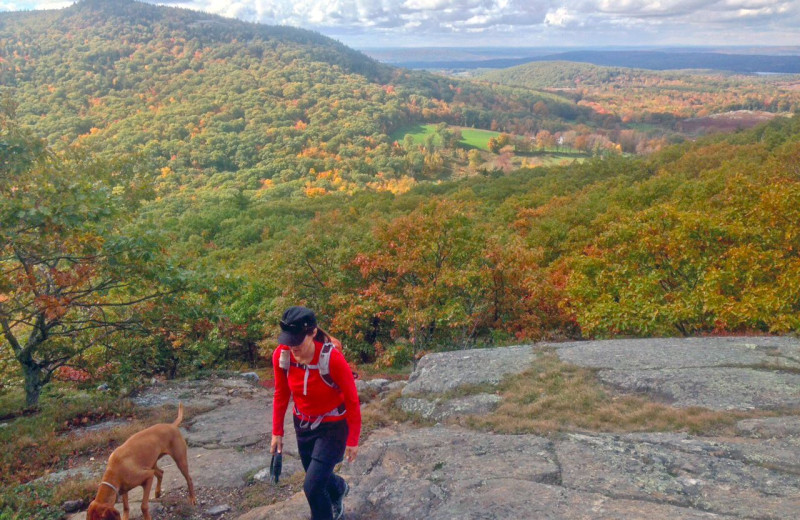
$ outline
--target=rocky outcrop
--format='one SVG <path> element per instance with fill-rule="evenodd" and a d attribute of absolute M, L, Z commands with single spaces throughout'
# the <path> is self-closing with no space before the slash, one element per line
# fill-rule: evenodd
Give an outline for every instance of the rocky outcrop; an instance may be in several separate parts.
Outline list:
<path fill-rule="evenodd" d="M 440 353 L 424 357 L 396 402 L 402 409 L 440 423 L 430 428 L 401 424 L 373 431 L 362 443 L 358 459 L 340 470 L 352 487 L 345 502 L 348 520 L 404 519 L 462 520 L 538 518 L 571 519 L 793 519 L 800 509 L 800 380 L 800 341 L 792 338 L 752 338 L 748 337 L 603 341 L 538 345 L 553 349 L 566 362 L 597 370 L 598 377 L 616 391 L 641 393 L 675 406 L 697 405 L 718 410 L 764 408 L 782 411 L 783 415 L 742 420 L 736 425 L 737 434 L 729 437 L 701 437 L 680 433 L 645 433 L 609 434 L 573 432 L 551 436 L 499 434 L 473 431 L 446 423 L 451 417 L 489 413 L 502 398 L 490 389 L 502 379 L 522 372 L 535 362 L 537 350 L 531 346 Z M 193 418 L 185 427 L 190 448 L 190 469 L 199 490 L 246 487 L 248 476 L 269 465 L 268 449 L 271 391 L 238 378 L 207 383 L 188 382 L 154 387 L 174 401 L 205 404 L 210 410 Z M 245 511 L 235 509 L 220 515 L 241 520 L 307 520 L 309 512 L 301 491 L 285 501 Z M 291 425 L 287 418 L 283 478 L 301 471 Z M 359 382 L 360 389 L 375 399 L 403 385 L 378 380 Z M 165 464 L 165 491 L 169 492 L 185 485 L 174 465 Z M 162 402 L 161 398 L 144 393 L 142 404 Z M 196 510 L 197 516 L 206 513 L 207 506 Z M 132 506 L 133 519 L 139 512 Z"/>
<path fill-rule="evenodd" d="M 598 369 L 598 375 L 601 380 L 623 391 L 644 394 L 678 407 L 698 406 L 716 410 L 742 410 L 800 408 L 800 340 L 787 337 L 725 337 L 721 338 L 680 338 L 615 340 L 551 344 L 562 360 L 578 365 Z"/>
<path fill-rule="evenodd" d="M 496 384 L 509 375 L 517 374 L 528 368 L 536 356 L 533 346 L 525 345 L 495 349 L 480 349 L 435 353 L 423 356 L 402 392 L 404 396 L 427 393 L 441 394 L 467 385 Z"/>
<path fill-rule="evenodd" d="M 424 419 L 439 422 L 449 419 L 469 415 L 479 415 L 489 413 L 495 409 L 502 400 L 500 396 L 495 394 L 479 393 L 481 394 L 449 399 L 427 399 L 408 397 L 398 399 L 396 405 L 405 412 L 419 416 Z"/>
<path fill-rule="evenodd" d="M 474 432 L 455 427 L 439 427 L 385 431 L 366 444 L 358 462 L 342 469 L 352 488 L 347 504 L 349 519 L 391 518 L 396 520 L 429 519 L 605 518 L 645 518 L 652 520 L 683 518 L 747 518 L 774 519 L 793 518 L 800 504 L 800 445 L 796 439 L 784 439 L 767 444 L 746 440 L 696 439 L 683 434 L 569 435 L 553 439 L 532 435 L 499 435 Z M 278 504 L 252 511 L 240 520 L 265 520 L 269 518 L 301 518 L 291 508 L 303 507 L 299 500 L 292 504 Z"/>

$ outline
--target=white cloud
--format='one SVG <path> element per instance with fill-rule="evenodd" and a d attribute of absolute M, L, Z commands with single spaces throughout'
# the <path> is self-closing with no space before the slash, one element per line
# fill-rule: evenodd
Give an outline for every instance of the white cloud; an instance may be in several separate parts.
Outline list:
<path fill-rule="evenodd" d="M 394 45 L 401 41 L 422 44 L 434 41 L 460 45 L 459 34 L 470 33 L 467 45 L 526 45 L 530 43 L 558 45 L 611 44 L 727 44 L 800 45 L 800 0 L 144 0 L 153 3 L 183 7 L 261 23 L 291 25 L 312 29 L 363 45 Z M 64 7 L 72 2 L 51 0 L 0 0 L 0 10 Z"/>
<path fill-rule="evenodd" d="M 75 1 L 71 0 L 66 1 L 62 0 L 48 0 L 28 1 L 21 0 L 17 1 L 0 1 L 0 11 L 38 10 L 59 9 L 72 5 Z"/>
<path fill-rule="evenodd" d="M 547 25 L 561 27 L 565 27 L 578 21 L 579 17 L 571 13 L 565 7 L 560 7 L 557 9 L 548 11 L 543 22 Z"/>

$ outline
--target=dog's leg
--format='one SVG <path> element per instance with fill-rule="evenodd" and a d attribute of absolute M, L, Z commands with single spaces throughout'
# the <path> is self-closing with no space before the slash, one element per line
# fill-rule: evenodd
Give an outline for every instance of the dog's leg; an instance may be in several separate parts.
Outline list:
<path fill-rule="evenodd" d="M 123 507 L 123 511 L 122 520 L 129 520 L 130 509 L 129 508 L 128 493 L 126 492 L 122 494 Z"/>
<path fill-rule="evenodd" d="M 158 466 L 154 466 L 153 469 L 157 482 L 155 493 L 155 498 L 160 498 L 162 491 L 162 480 L 164 472 Z"/>
<path fill-rule="evenodd" d="M 189 474 L 188 465 L 188 451 L 185 442 L 181 442 L 176 445 L 174 452 L 171 455 L 177 466 L 183 475 L 188 485 L 189 500 L 192 505 L 196 505 L 196 499 L 192 480 Z"/>
<path fill-rule="evenodd" d="M 143 497 L 141 505 L 143 520 L 153 520 L 149 512 L 149 502 L 150 494 L 153 482 L 154 472 L 151 470 L 148 478 L 144 481 L 142 485 L 143 489 Z"/>

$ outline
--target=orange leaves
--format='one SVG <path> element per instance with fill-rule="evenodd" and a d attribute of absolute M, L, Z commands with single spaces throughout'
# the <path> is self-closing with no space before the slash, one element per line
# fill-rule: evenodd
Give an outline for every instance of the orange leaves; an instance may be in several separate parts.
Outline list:
<path fill-rule="evenodd" d="M 294 129 L 299 131 L 303 131 L 307 128 L 308 124 L 302 120 L 298 120 L 294 125 Z"/>
<path fill-rule="evenodd" d="M 53 321 L 58 320 L 65 316 L 69 310 L 70 304 L 71 302 L 69 298 L 62 298 L 52 295 L 40 295 L 35 298 L 34 302 L 38 312 L 43 314 L 49 321 Z"/>
<path fill-rule="evenodd" d="M 304 148 L 298 155 L 298 157 L 303 158 L 319 159 L 336 158 L 336 155 L 330 153 L 325 150 L 324 143 L 319 146 L 312 146 Z"/>
<path fill-rule="evenodd" d="M 307 183 L 303 191 L 306 196 L 310 198 L 314 197 L 323 196 L 329 192 L 324 188 L 311 185 L 311 183 Z"/>
<path fill-rule="evenodd" d="M 84 382 L 91 379 L 91 375 L 87 371 L 67 366 L 62 366 L 57 369 L 55 373 L 55 378 L 62 381 L 75 382 Z"/>
<path fill-rule="evenodd" d="M 379 173 L 377 177 L 379 180 L 373 182 L 367 183 L 368 187 L 376 191 L 387 191 L 396 194 L 406 193 L 418 183 L 413 177 L 407 176 L 403 176 L 399 178 L 392 178 L 386 179 Z"/>
<path fill-rule="evenodd" d="M 484 226 L 480 219 L 468 205 L 448 200 L 436 200 L 406 215 L 377 226 L 373 232 L 379 247 L 373 252 L 356 255 L 353 264 L 367 283 L 359 289 L 359 299 L 375 302 L 376 308 L 388 311 L 401 336 L 407 336 L 416 353 L 430 345 L 452 341 L 451 335 L 471 335 L 494 327 L 525 338 L 541 337 L 545 327 L 560 327 L 564 320 L 558 309 L 555 288 L 541 270 L 542 252 L 528 248 L 520 239 L 498 232 L 495 226 Z"/>

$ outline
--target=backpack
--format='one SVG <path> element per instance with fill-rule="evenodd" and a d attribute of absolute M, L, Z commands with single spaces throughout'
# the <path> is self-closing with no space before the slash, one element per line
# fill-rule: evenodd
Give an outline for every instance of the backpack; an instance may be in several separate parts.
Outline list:
<path fill-rule="evenodd" d="M 308 370 L 317 370 L 323 381 L 330 387 L 338 390 L 339 388 L 334 381 L 330 374 L 330 361 L 331 353 L 336 347 L 330 341 L 323 344 L 317 365 L 305 365 L 291 361 L 291 354 L 289 350 L 285 349 L 281 351 L 279 361 L 279 367 L 284 370 L 288 378 L 289 369 L 291 365 L 306 371 L 304 386 L 304 396 L 306 392 L 306 386 L 308 378 Z"/>

